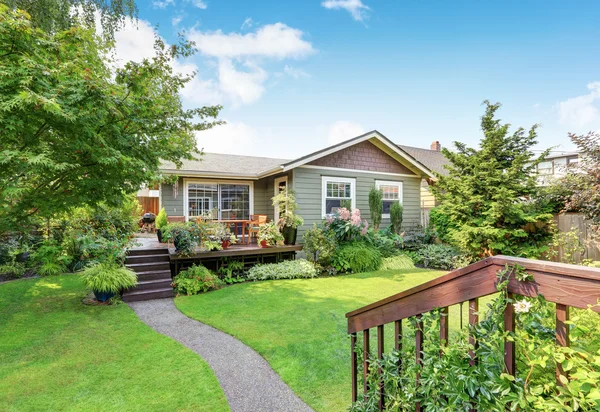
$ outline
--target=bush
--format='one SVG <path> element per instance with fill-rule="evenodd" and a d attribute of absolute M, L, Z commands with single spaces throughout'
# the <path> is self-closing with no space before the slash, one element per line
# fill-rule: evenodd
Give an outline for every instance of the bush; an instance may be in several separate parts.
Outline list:
<path fill-rule="evenodd" d="M 83 279 L 86 286 L 94 291 L 110 293 L 119 293 L 121 290 L 128 289 L 137 285 L 137 277 L 136 273 L 124 267 L 108 262 L 104 262 L 88 268 L 82 273 Z"/>
<path fill-rule="evenodd" d="M 189 268 L 180 272 L 174 279 L 172 284 L 177 295 L 195 295 L 202 292 L 207 292 L 211 290 L 215 290 L 223 287 L 224 283 L 220 278 L 202 265 L 194 265 Z"/>
<path fill-rule="evenodd" d="M 426 245 L 411 254 L 415 264 L 428 268 L 432 268 L 446 270 L 450 270 L 464 263 L 465 256 L 466 255 L 459 250 L 449 245 L 443 244 L 435 244 L 431 245 Z"/>
<path fill-rule="evenodd" d="M 332 266 L 339 272 L 360 273 L 378 270 L 382 262 L 382 255 L 378 249 L 363 242 L 353 242 L 342 245 L 338 248 L 335 253 L 332 260 Z"/>
<path fill-rule="evenodd" d="M 330 230 L 326 230 L 314 224 L 312 229 L 310 229 L 304 233 L 304 250 L 309 260 L 322 266 L 326 266 L 329 265 L 331 259 L 337 247 L 337 243 L 335 238 L 335 234 Z"/>
<path fill-rule="evenodd" d="M 383 204 L 383 192 L 376 187 L 372 187 L 369 192 L 369 206 L 372 223 L 372 225 L 375 231 L 378 230 L 382 220 Z"/>
<path fill-rule="evenodd" d="M 399 253 L 400 248 L 403 244 L 403 237 L 392 232 L 389 227 L 384 230 L 374 232 L 370 230 L 364 240 L 379 250 L 383 258 L 391 257 Z"/>
<path fill-rule="evenodd" d="M 66 264 L 71 260 L 65 255 L 64 255 L 62 247 L 52 240 L 46 240 L 41 245 L 32 255 L 32 261 L 38 266 L 37 273 L 42 276 L 47 276 L 58 275 L 66 271 Z"/>
<path fill-rule="evenodd" d="M 163 206 L 160 211 L 155 220 L 155 225 L 157 229 L 161 229 L 168 225 L 168 217 L 166 211 Z"/>
<path fill-rule="evenodd" d="M 368 222 L 361 219 L 360 209 L 355 209 L 351 212 L 348 208 L 341 207 L 335 214 L 327 216 L 324 225 L 325 230 L 331 230 L 335 234 L 336 240 L 339 243 L 350 241 L 361 238 L 367 234 L 368 228 Z"/>
<path fill-rule="evenodd" d="M 21 278 L 26 272 L 26 268 L 24 263 L 16 262 L 11 262 L 13 263 L 8 263 L 0 265 L 0 276 L 4 276 L 8 278 L 15 279 Z"/>
<path fill-rule="evenodd" d="M 196 223 L 192 222 L 183 223 L 179 222 L 175 223 L 172 223 L 162 227 L 163 241 L 173 242 L 177 253 L 184 256 L 188 256 L 193 254 L 200 238 L 199 227 Z"/>
<path fill-rule="evenodd" d="M 403 206 L 399 203 L 393 203 L 390 208 L 390 225 L 392 232 L 396 234 L 400 234 L 402 229 L 403 213 Z"/>
<path fill-rule="evenodd" d="M 443 213 L 441 211 L 439 208 L 434 208 L 430 210 L 429 219 L 429 226 L 428 228 L 431 234 L 443 242 L 450 242 L 449 234 L 449 230 L 456 227 L 452 223 L 450 217 Z"/>
<path fill-rule="evenodd" d="M 302 278 L 313 278 L 318 276 L 317 271 L 313 264 L 303 259 L 285 261 L 275 264 L 270 264 L 256 265 L 249 270 L 248 279 L 253 280 L 289 279 Z"/>
<path fill-rule="evenodd" d="M 410 269 L 414 269 L 415 267 L 413 260 L 408 256 L 403 254 L 401 255 L 390 257 L 383 259 L 382 266 L 381 264 L 380 270 L 397 270 Z"/>

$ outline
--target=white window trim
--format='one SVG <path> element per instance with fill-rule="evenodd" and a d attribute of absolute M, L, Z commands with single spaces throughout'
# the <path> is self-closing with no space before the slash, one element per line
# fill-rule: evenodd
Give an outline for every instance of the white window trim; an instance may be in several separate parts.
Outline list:
<path fill-rule="evenodd" d="M 278 191 L 279 183 L 284 182 L 286 182 L 286 187 L 289 191 L 289 186 L 288 177 L 287 175 L 274 179 L 274 196 L 278 195 L 279 193 Z M 279 209 L 278 205 L 274 205 L 274 221 L 277 222 L 279 221 Z"/>
<path fill-rule="evenodd" d="M 327 182 L 337 182 L 350 183 L 351 187 L 351 204 L 352 210 L 356 208 L 356 178 L 349 178 L 330 176 L 322 176 L 322 216 L 325 217 L 326 215 L 326 209 L 327 187 Z"/>
<path fill-rule="evenodd" d="M 399 197 L 398 201 L 402 206 L 403 204 L 403 182 L 401 181 L 388 181 L 376 180 L 376 189 L 380 189 L 381 186 L 397 186 L 399 189 Z M 387 214 L 382 214 L 382 218 L 390 218 L 390 214 L 389 213 Z"/>
<path fill-rule="evenodd" d="M 249 215 L 254 215 L 254 185 L 252 181 L 226 180 L 218 180 L 196 179 L 187 179 L 183 178 L 184 194 L 184 205 L 183 203 L 184 211 L 185 221 L 189 221 L 189 209 L 188 204 L 189 184 L 197 183 L 210 184 L 230 184 L 249 185 Z M 218 219 L 221 219 L 220 212 L 221 198 L 220 189 L 218 192 Z"/>

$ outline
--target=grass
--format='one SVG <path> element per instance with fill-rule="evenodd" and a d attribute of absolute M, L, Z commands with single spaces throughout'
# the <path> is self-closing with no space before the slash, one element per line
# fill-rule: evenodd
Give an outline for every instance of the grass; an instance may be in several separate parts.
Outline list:
<path fill-rule="evenodd" d="M 104 410 L 177 410 L 228 411 L 228 404 L 215 376 L 206 363 L 193 352 L 167 337 L 157 333 L 141 322 L 127 305 L 96 307 L 82 305 L 81 300 L 87 294 L 80 278 L 71 274 L 37 279 L 28 279 L 0 284 L 0 411 L 67 410 L 99 411 Z"/>
<path fill-rule="evenodd" d="M 290 387 L 306 402 L 317 411 L 345 411 L 350 404 L 350 344 L 347 334 L 345 313 L 440 276 L 443 272 L 412 268 L 403 270 L 384 271 L 329 278 L 270 281 L 240 284 L 202 295 L 176 298 L 176 305 L 185 314 L 235 336 L 259 352 Z M 449 316 L 451 331 L 459 328 L 459 307 L 451 307 Z M 392 334 L 388 331 L 386 335 L 386 349 L 391 347 Z M 463 317 L 466 325 L 468 312 L 465 306 Z"/>

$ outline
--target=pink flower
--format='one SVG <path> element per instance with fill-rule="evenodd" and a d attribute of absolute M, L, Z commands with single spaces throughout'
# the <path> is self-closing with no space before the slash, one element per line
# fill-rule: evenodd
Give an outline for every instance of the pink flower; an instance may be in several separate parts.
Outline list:
<path fill-rule="evenodd" d="M 348 209 L 344 208 L 340 208 L 339 210 L 338 208 L 338 212 L 340 219 L 345 220 L 349 220 L 350 216 L 350 212 Z"/>
<path fill-rule="evenodd" d="M 331 215 L 327 215 L 326 218 L 326 222 L 327 224 L 331 224 L 334 220 L 334 217 Z"/>
<path fill-rule="evenodd" d="M 360 227 L 361 223 L 360 211 L 359 209 L 355 209 L 352 213 L 351 220 L 351 222 L 354 226 L 359 227 Z"/>
<path fill-rule="evenodd" d="M 363 236 L 367 234 L 369 225 L 367 221 L 365 220 L 363 228 L 361 231 L 361 233 Z"/>

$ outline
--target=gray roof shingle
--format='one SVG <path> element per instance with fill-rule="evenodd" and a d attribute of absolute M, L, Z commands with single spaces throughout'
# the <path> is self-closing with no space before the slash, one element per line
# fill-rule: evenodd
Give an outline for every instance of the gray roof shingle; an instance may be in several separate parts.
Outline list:
<path fill-rule="evenodd" d="M 183 161 L 183 166 L 178 170 L 173 162 L 165 162 L 161 165 L 161 169 L 166 172 L 173 172 L 179 174 L 184 174 L 188 172 L 195 174 L 211 173 L 244 177 L 255 177 L 261 173 L 271 170 L 289 161 L 286 159 L 279 159 L 263 157 L 247 156 L 213 153 L 204 153 L 199 160 L 193 161 Z"/>
<path fill-rule="evenodd" d="M 442 175 L 447 175 L 448 171 L 443 166 L 449 163 L 448 159 L 439 151 L 408 146 L 398 144 L 396 145 L 420 162 L 429 169 Z"/>

